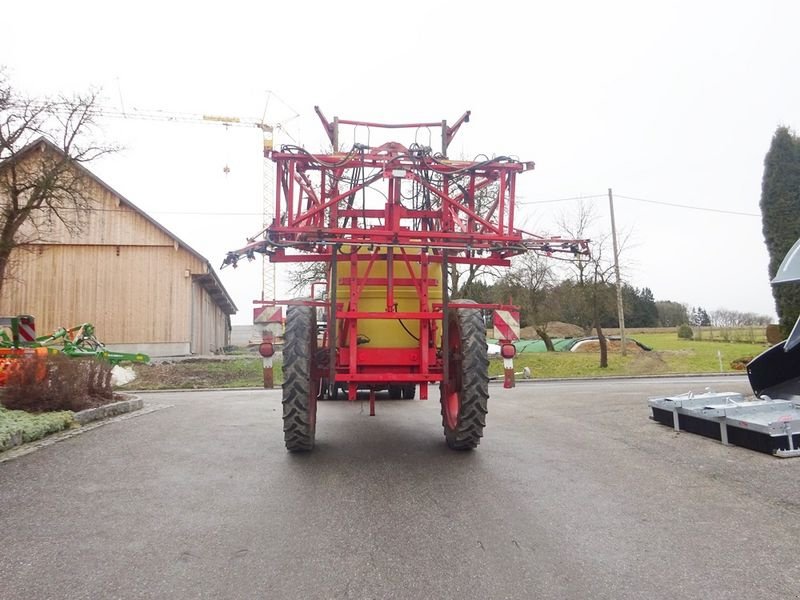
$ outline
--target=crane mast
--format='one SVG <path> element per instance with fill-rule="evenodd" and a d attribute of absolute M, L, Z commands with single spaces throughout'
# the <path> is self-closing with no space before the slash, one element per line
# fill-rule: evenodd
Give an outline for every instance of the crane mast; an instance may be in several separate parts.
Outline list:
<path fill-rule="evenodd" d="M 274 170 L 270 157 L 274 142 L 274 127 L 258 119 L 221 115 L 159 110 L 123 110 L 102 106 L 98 108 L 100 117 L 125 120 L 138 120 L 175 123 L 219 124 L 227 128 L 256 128 L 262 132 L 263 159 L 262 168 L 262 221 L 265 228 L 271 224 L 274 217 L 274 203 L 275 185 Z M 275 300 L 277 278 L 275 265 L 264 256 L 262 267 L 262 300 Z"/>

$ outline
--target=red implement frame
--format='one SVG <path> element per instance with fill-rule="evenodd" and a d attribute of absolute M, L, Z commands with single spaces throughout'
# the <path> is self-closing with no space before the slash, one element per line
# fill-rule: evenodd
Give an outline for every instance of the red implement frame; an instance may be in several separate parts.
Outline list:
<path fill-rule="evenodd" d="M 429 384 L 448 381 L 448 354 L 436 346 L 448 348 L 448 312 L 457 308 L 514 309 L 490 304 L 462 304 L 449 300 L 447 279 L 449 264 L 509 266 L 511 257 L 531 250 L 546 254 L 587 254 L 587 241 L 524 234 L 514 226 L 516 176 L 534 166 L 503 156 L 477 161 L 456 161 L 445 158 L 446 150 L 460 126 L 469 119 L 469 111 L 449 127 L 445 121 L 394 125 L 335 119 L 332 124 L 316 109 L 335 149 L 339 142 L 339 125 L 391 128 L 442 128 L 442 154 L 414 144 L 408 147 L 393 142 L 374 147 L 355 145 L 348 153 L 314 154 L 293 145 L 269 153 L 277 168 L 274 221 L 241 249 L 230 253 L 224 264 L 235 264 L 240 257 L 263 253 L 273 262 L 328 262 L 328 301 L 281 301 L 324 308 L 329 326 L 323 340 L 319 370 L 333 394 L 338 386 L 346 386 L 351 401 L 359 388 L 381 389 L 389 384 L 420 384 L 420 398 L 427 398 Z M 414 348 L 386 348 L 358 347 L 358 322 L 379 319 L 419 321 L 419 344 Z M 368 312 L 357 310 L 366 285 L 386 288 L 385 309 Z M 395 300 L 395 286 L 413 287 L 418 297 L 418 310 L 399 312 Z M 385 277 L 370 274 L 377 261 L 386 261 Z M 344 261 L 350 262 L 349 277 L 340 279 L 337 267 Z M 398 260 L 412 276 L 400 279 L 394 276 Z M 429 276 L 431 264 L 441 265 L 442 280 Z M 338 286 L 348 285 L 349 297 L 336 299 Z M 443 293 L 431 295 L 432 288 L 440 288 Z"/>

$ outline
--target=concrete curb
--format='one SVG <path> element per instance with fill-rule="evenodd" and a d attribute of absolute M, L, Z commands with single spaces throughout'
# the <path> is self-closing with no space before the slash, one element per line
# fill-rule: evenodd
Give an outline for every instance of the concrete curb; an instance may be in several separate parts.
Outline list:
<path fill-rule="evenodd" d="M 98 420 L 108 418 L 129 412 L 141 409 L 143 406 L 143 399 L 135 397 L 101 406 L 80 411 L 74 414 L 74 420 L 81 425 Z"/>

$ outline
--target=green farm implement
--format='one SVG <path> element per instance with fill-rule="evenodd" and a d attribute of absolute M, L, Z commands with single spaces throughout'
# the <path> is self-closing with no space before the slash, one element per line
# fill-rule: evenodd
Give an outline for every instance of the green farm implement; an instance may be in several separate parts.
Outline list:
<path fill-rule="evenodd" d="M 94 326 L 88 322 L 69 328 L 60 327 L 50 335 L 35 337 L 34 318 L 28 315 L 21 315 L 14 317 L 0 317 L 0 349 L 19 350 L 45 348 L 52 352 L 58 352 L 71 357 L 80 358 L 90 357 L 99 359 L 114 365 L 124 362 L 148 363 L 150 359 L 148 355 L 140 353 L 126 353 L 107 349 L 104 344 L 97 339 Z"/>

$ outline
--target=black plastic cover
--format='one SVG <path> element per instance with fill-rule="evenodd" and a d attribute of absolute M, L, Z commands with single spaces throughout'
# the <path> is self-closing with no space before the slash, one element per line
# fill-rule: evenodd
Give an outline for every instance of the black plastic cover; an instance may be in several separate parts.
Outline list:
<path fill-rule="evenodd" d="M 757 397 L 765 394 L 774 399 L 789 399 L 789 396 L 800 396 L 800 346 L 795 345 L 787 350 L 787 340 L 770 348 L 752 360 L 747 367 L 748 376 L 752 389 Z M 795 330 L 800 329 L 796 325 Z"/>

